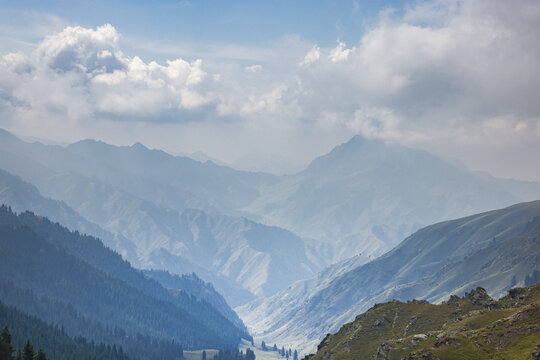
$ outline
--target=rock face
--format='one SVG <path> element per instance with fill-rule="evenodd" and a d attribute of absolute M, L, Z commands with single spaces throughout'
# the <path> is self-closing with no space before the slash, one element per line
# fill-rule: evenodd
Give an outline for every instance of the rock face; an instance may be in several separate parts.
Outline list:
<path fill-rule="evenodd" d="M 477 287 L 477 288 L 467 293 L 465 293 L 465 298 L 472 302 L 475 305 L 480 305 L 489 308 L 491 308 L 495 306 L 495 301 L 490 297 L 485 289 L 481 287 Z"/>
<path fill-rule="evenodd" d="M 462 298 L 454 297 L 452 303 L 447 302 L 437 305 L 409 301 L 405 303 L 395 301 L 381 304 L 356 317 L 352 323 L 345 324 L 337 333 L 327 336 L 318 348 L 317 353 L 308 357 L 310 360 L 329 359 L 352 360 L 382 359 L 386 360 L 411 359 L 435 360 L 440 358 L 455 359 L 532 358 L 539 358 L 539 347 L 535 345 L 540 337 L 540 283 L 527 288 L 519 288 L 498 301 L 488 300 L 483 289 L 474 289 Z M 381 327 L 370 326 L 374 319 L 392 319 Z M 466 316 L 462 318 L 456 311 L 456 304 Z M 521 294 L 517 299 L 515 295 L 517 291 Z M 492 307 L 486 308 L 486 300 Z"/>
<path fill-rule="evenodd" d="M 376 359 L 385 360 L 389 360 L 389 353 L 392 348 L 393 347 L 391 343 L 387 342 L 386 342 L 382 344 L 381 344 L 377 350 L 376 356 L 375 357 Z"/>
<path fill-rule="evenodd" d="M 532 359 L 535 360 L 540 360 L 540 345 L 538 345 L 532 353 Z"/>
<path fill-rule="evenodd" d="M 412 342 L 415 343 L 422 341 L 425 341 L 428 337 L 427 335 L 423 334 L 415 334 L 414 336 L 413 334 Z"/>
<path fill-rule="evenodd" d="M 425 349 L 419 352 L 413 352 L 409 354 L 402 359 L 406 360 L 439 360 L 439 358 L 438 357 L 434 355 L 432 351 L 427 349 Z"/>

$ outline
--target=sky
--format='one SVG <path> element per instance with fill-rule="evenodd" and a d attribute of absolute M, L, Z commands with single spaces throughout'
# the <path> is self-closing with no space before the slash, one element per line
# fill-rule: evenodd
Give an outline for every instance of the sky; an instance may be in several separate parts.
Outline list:
<path fill-rule="evenodd" d="M 238 167 L 282 173 L 299 170 L 313 159 L 357 134 L 430 151 L 442 157 L 456 159 L 474 170 L 482 170 L 501 177 L 540 181 L 540 28 L 540 1 L 473 0 L 397 1 L 166 1 L 19 1 L 0 1 L 0 127 L 19 135 L 68 143 L 91 137 L 122 146 L 138 142 L 176 154 L 202 153 Z"/>

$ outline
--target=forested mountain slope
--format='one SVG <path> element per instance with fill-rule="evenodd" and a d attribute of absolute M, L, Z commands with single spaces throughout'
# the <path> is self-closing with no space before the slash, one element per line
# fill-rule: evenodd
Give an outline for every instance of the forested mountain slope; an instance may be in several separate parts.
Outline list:
<path fill-rule="evenodd" d="M 11 212 L 5 207 L 0 207 L 0 225 L 17 226 L 27 226 L 50 243 L 109 275 L 150 296 L 167 301 L 179 306 L 189 312 L 198 314 L 200 320 L 210 327 L 214 327 L 216 322 L 227 323 L 219 316 L 218 312 L 226 318 L 231 318 L 239 330 L 245 331 L 245 327 L 219 294 L 214 291 L 213 296 L 223 300 L 219 305 L 219 309 L 215 308 L 203 295 L 209 291 L 212 286 L 201 281 L 191 281 L 189 285 L 180 282 L 170 285 L 179 285 L 184 287 L 173 287 L 168 290 L 155 280 L 150 278 L 134 268 L 116 253 L 105 247 L 99 239 L 70 231 L 61 225 L 50 222 L 47 218 L 36 216 L 30 212 L 25 212 L 18 215 Z M 169 290 L 183 290 L 172 292 Z"/>
<path fill-rule="evenodd" d="M 3 206 L 0 215 L 1 247 L 0 276 L 5 281 L 10 281 L 17 287 L 30 290 L 38 297 L 42 296 L 71 306 L 82 315 L 112 327 L 127 328 L 132 335 L 138 332 L 158 338 L 177 341 L 187 348 L 232 346 L 243 337 L 249 337 L 243 330 L 239 329 L 208 303 L 185 293 L 172 294 L 155 281 L 134 269 L 119 256 L 103 246 L 97 239 L 70 232 L 60 226 L 29 213 L 16 216 Z"/>
<path fill-rule="evenodd" d="M 45 352 L 48 359 L 55 360 L 69 360 L 73 359 L 82 360 L 92 360 L 98 358 L 114 360 L 128 360 L 131 358 L 126 354 L 121 346 L 99 343 L 94 343 L 89 341 L 83 337 L 78 337 L 74 338 L 67 335 L 60 327 L 51 325 L 34 316 L 25 314 L 13 307 L 8 307 L 0 302 L 0 326 L 4 329 L 7 325 L 9 334 L 11 335 L 11 346 L 15 349 L 22 349 L 29 340 L 36 353 L 40 348 Z M 180 347 L 169 353 L 171 358 L 179 356 L 182 351 Z"/>
<path fill-rule="evenodd" d="M 240 329 L 244 329 L 247 331 L 243 322 L 233 310 L 229 306 L 223 297 L 216 291 L 211 283 L 205 282 L 194 273 L 190 274 L 175 275 L 163 270 L 145 270 L 144 274 L 156 280 L 176 296 L 182 296 L 181 292 L 184 292 L 207 302 L 222 313 L 225 317 Z"/>

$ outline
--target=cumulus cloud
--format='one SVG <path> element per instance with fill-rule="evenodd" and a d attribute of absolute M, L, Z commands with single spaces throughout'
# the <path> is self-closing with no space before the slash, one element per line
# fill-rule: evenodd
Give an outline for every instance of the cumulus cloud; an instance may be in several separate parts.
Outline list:
<path fill-rule="evenodd" d="M 168 60 L 165 66 L 154 62 L 147 63 L 136 56 L 131 58 L 124 55 L 119 47 L 120 36 L 112 25 L 107 24 L 93 29 L 79 27 L 67 27 L 61 32 L 47 36 L 29 56 L 22 54 L 8 54 L 3 56 L 0 64 L 6 71 L 7 77 L 15 80 L 2 79 L 3 91 L 27 106 L 13 109 L 20 112 L 22 116 L 42 116 L 53 110 L 55 117 L 66 115 L 70 121 L 78 120 L 87 120 L 102 113 L 123 117 L 129 116 L 151 121 L 172 110 L 189 110 L 206 104 L 209 100 L 204 92 L 198 87 L 205 81 L 207 73 L 202 69 L 202 60 L 198 59 L 189 62 L 182 59 Z"/>
<path fill-rule="evenodd" d="M 539 94 L 540 71 L 538 67 L 540 46 L 530 36 L 540 31 L 540 5 L 525 1 L 513 5 L 503 1 L 436 1 L 409 8 L 403 16 L 395 18 L 384 13 L 379 23 L 364 34 L 357 45 L 348 49 L 342 41 L 334 49 L 321 49 L 318 66 L 307 73 L 302 73 L 301 81 L 295 84 L 298 102 L 309 104 L 309 116 L 331 112 L 338 114 L 343 126 L 349 127 L 351 121 L 369 126 L 353 127 L 365 135 L 411 142 L 411 133 L 424 133 L 423 140 L 457 136 L 465 127 L 472 133 L 483 130 L 483 124 L 502 118 L 519 118 L 519 128 L 536 128 L 540 115 L 540 103 L 534 100 Z M 388 112 L 370 113 L 369 121 L 358 121 L 358 114 L 365 114 L 366 109 L 390 109 L 393 119 L 392 131 L 381 131 L 375 123 L 387 124 Z M 519 142 L 518 133 L 511 132 L 504 135 Z M 478 144 L 484 140 L 477 137 L 473 141 Z M 540 139 L 528 137 L 530 142 Z"/>
<path fill-rule="evenodd" d="M 344 42 L 338 41 L 338 46 L 330 51 L 329 58 L 332 62 L 338 62 L 347 59 L 349 55 L 352 50 L 346 48 L 346 44 Z"/>
<path fill-rule="evenodd" d="M 320 49 L 316 44 L 305 56 L 303 60 L 298 64 L 301 66 L 306 66 L 315 62 L 320 59 Z"/>
<path fill-rule="evenodd" d="M 268 52 L 276 56 L 249 66 L 239 63 L 176 58 L 162 64 L 124 55 L 121 49 L 121 36 L 111 24 L 92 29 L 69 27 L 45 38 L 33 52 L 5 54 L 0 58 L 0 112 L 4 119 L 17 119 L 28 125 L 54 118 L 69 123 L 94 120 L 153 123 L 160 120 L 170 123 L 207 122 L 213 126 L 229 126 L 249 128 L 260 134 L 311 134 L 311 154 L 322 153 L 317 144 L 342 141 L 356 133 L 450 153 L 456 149 L 467 149 L 468 155 L 480 149 L 515 151 L 516 156 L 539 156 L 540 130 L 540 48 L 536 34 L 540 33 L 540 3 L 522 0 L 511 3 L 503 0 L 487 1 L 434 0 L 411 5 L 401 14 L 385 11 L 350 47 L 338 40 L 337 46 L 327 48 L 317 45 L 291 41 Z M 235 144 L 244 141 L 239 134 Z"/>
<path fill-rule="evenodd" d="M 78 70 L 89 73 L 98 72 L 111 72 L 117 69 L 122 69 L 126 65 L 118 48 L 119 35 L 116 30 L 112 25 L 108 24 L 94 30 L 80 27 L 67 27 L 60 33 L 48 36 L 43 41 L 38 47 L 34 55 L 36 58 L 36 63 L 43 66 L 47 66 L 56 71 L 69 71 Z"/>

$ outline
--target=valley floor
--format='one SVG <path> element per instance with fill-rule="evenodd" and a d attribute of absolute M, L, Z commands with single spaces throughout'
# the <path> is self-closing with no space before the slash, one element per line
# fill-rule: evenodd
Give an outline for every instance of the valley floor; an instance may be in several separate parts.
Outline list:
<path fill-rule="evenodd" d="M 264 351 L 259 347 L 261 346 L 252 346 L 250 342 L 243 340 L 239 347 L 239 349 L 243 351 L 244 354 L 248 348 L 249 348 L 254 351 L 257 360 L 268 360 L 285 359 L 276 352 L 274 351 Z"/>

